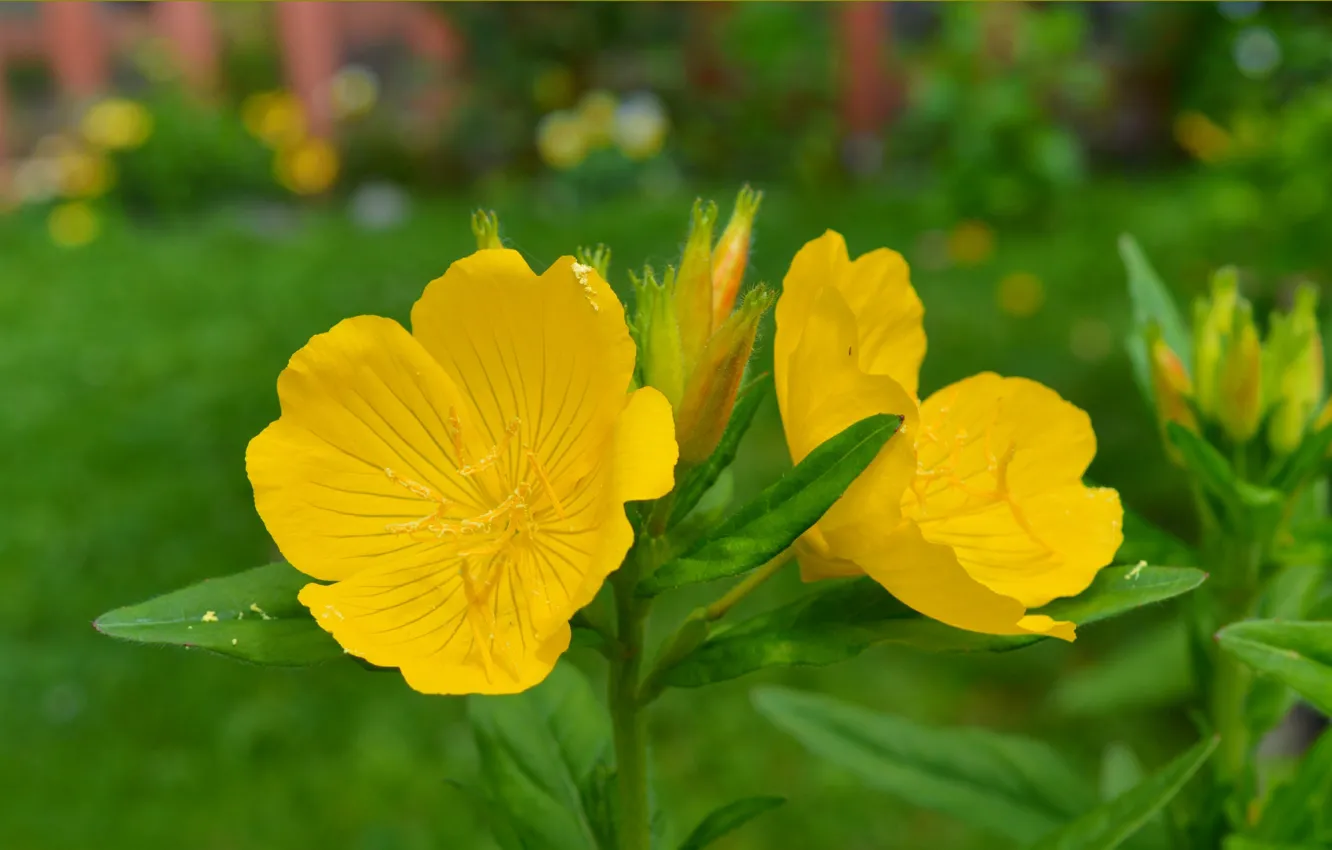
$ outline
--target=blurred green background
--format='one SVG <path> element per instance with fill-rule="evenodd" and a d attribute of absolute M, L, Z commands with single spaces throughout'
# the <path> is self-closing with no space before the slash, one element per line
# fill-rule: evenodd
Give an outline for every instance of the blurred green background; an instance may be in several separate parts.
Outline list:
<path fill-rule="evenodd" d="M 243 464 L 244 444 L 278 413 L 274 379 L 294 350 L 344 317 L 371 312 L 403 320 L 425 284 L 473 247 L 467 219 L 478 205 L 500 213 L 505 240 L 539 269 L 582 244 L 613 247 L 612 282 L 624 294 L 627 268 L 676 261 L 694 196 L 728 204 L 742 181 L 765 191 L 747 280 L 778 283 L 798 246 L 833 227 L 856 253 L 890 245 L 909 259 L 930 336 L 922 392 L 984 369 L 1042 380 L 1091 413 L 1101 445 L 1091 477 L 1121 490 L 1128 505 L 1187 538 L 1192 532 L 1178 474 L 1166 461 L 1121 347 L 1129 317 L 1115 239 L 1131 231 L 1182 299 L 1201 292 L 1211 268 L 1234 262 L 1259 307 L 1283 304 L 1299 280 L 1326 286 L 1332 251 L 1332 10 L 1304 4 L 867 4 L 859 19 L 841 4 L 423 5 L 465 49 L 435 78 L 390 39 L 339 58 L 333 131 L 325 138 L 299 98 L 283 93 L 284 46 L 260 5 L 219 7 L 220 63 L 210 96 L 194 95 L 153 38 L 118 51 L 105 98 L 70 98 L 42 56 L 7 63 L 9 161 L 0 168 L 0 798 L 0 848 L 490 848 L 480 813 L 449 783 L 473 777 L 476 757 L 459 700 L 418 696 L 393 675 L 372 675 L 349 663 L 301 671 L 258 668 L 199 654 L 113 643 L 89 626 L 102 611 L 269 560 L 275 552 L 254 510 Z M 1153 767 L 1191 741 L 1183 649 L 1166 606 L 1087 631 L 1076 643 L 972 660 L 879 649 L 837 668 L 764 673 L 701 692 L 668 692 L 651 719 L 661 795 L 687 829 L 715 805 L 745 794 L 782 794 L 792 801 L 716 845 L 722 848 L 997 848 L 1002 842 L 891 800 L 805 753 L 752 712 L 747 693 L 758 682 L 784 682 L 937 724 L 973 724 L 1045 737 L 1094 773 L 1108 744 L 1127 745 Z M 735 472 L 740 495 L 764 486 L 788 464 L 773 408 L 756 423 Z M 744 604 L 751 612 L 800 591 L 789 571 Z M 0 38 L 32 24 L 37 4 L 16 4 L 0 13 Z M 665 623 L 717 592 L 711 587 L 664 603 Z M 574 652 L 573 660 L 598 677 L 597 657 Z M 444 88 L 444 106 L 417 107 Z"/>

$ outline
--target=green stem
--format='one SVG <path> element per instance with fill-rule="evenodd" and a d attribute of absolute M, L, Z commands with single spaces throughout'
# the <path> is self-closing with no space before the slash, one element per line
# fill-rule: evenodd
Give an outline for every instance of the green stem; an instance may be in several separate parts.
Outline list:
<path fill-rule="evenodd" d="M 774 574 L 794 556 L 794 549 L 788 548 L 778 555 L 745 577 L 720 598 L 715 601 L 706 608 L 706 616 L 709 621 L 721 619 L 731 608 Z"/>
<path fill-rule="evenodd" d="M 635 590 L 642 567 L 641 553 L 631 552 L 625 563 L 612 578 L 616 606 L 620 651 L 611 662 L 608 695 L 617 768 L 619 850 L 650 850 L 650 821 L 647 776 L 647 742 L 645 718 L 638 700 L 639 679 L 649 602 L 636 596 Z"/>

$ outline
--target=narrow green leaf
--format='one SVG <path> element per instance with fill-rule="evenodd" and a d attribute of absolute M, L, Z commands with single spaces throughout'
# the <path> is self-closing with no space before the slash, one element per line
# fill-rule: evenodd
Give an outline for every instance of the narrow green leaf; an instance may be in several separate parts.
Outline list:
<path fill-rule="evenodd" d="M 1217 740 L 1214 736 L 1201 742 L 1131 790 L 1087 812 L 1055 832 L 1048 834 L 1032 845 L 1031 850 L 1112 850 L 1137 832 L 1171 801 L 1210 756 L 1217 745 Z"/>
<path fill-rule="evenodd" d="M 481 758 L 483 786 L 496 808 L 507 816 L 506 828 L 529 850 L 594 850 L 599 846 L 593 824 L 583 806 L 609 749 L 609 720 L 583 676 L 568 663 L 559 664 L 541 685 L 515 696 L 468 696 L 468 714 Z"/>
<path fill-rule="evenodd" d="M 1119 237 L 1119 252 L 1127 273 L 1127 285 L 1133 312 L 1133 331 L 1125 342 L 1136 379 L 1147 400 L 1153 398 L 1149 359 L 1144 337 L 1145 330 L 1153 321 L 1159 328 L 1163 339 L 1187 367 L 1191 369 L 1192 346 L 1190 334 L 1176 303 L 1134 238 L 1127 233 Z"/>
<path fill-rule="evenodd" d="M 1326 470 L 1328 452 L 1332 447 L 1332 425 L 1319 430 L 1308 432 L 1295 451 L 1276 467 L 1269 479 L 1271 486 L 1279 490 L 1290 492 L 1307 481 L 1323 474 Z"/>
<path fill-rule="evenodd" d="M 1135 512 L 1125 508 L 1123 520 L 1123 542 L 1115 557 L 1115 563 L 1134 564 L 1141 562 L 1163 566 L 1177 565 L 1182 566 L 1199 563 L 1196 551 L 1173 535 L 1157 527 Z"/>
<path fill-rule="evenodd" d="M 772 375 L 766 372 L 742 387 L 733 408 L 731 418 L 715 450 L 703 464 L 687 471 L 675 494 L 668 523 L 668 528 L 677 525 L 698 503 L 719 477 L 734 461 L 743 437 L 748 430 L 758 409 L 769 394 L 772 387 Z"/>
<path fill-rule="evenodd" d="M 1273 620 L 1252 620 L 1230 624 L 1217 633 L 1221 646 L 1258 671 L 1272 676 L 1295 690 L 1325 714 L 1332 714 L 1332 622 L 1289 622 Z"/>
<path fill-rule="evenodd" d="M 1173 421 L 1166 426 L 1168 440 L 1178 449 L 1187 469 L 1208 493 L 1217 499 L 1228 512 L 1232 520 L 1253 527 L 1260 527 L 1275 521 L 1279 516 L 1284 497 L 1280 491 L 1251 484 L 1236 476 L 1232 466 L 1214 447 L 1198 434 Z"/>
<path fill-rule="evenodd" d="M 718 809 L 707 815 L 680 846 L 680 850 L 701 850 L 721 838 L 739 828 L 752 819 L 785 803 L 785 798 L 772 796 L 759 796 L 737 800 Z"/>
<path fill-rule="evenodd" d="M 768 667 L 827 665 L 850 659 L 872 645 L 887 643 L 906 645 L 923 651 L 946 652 L 1007 651 L 1048 639 L 1037 635 L 999 636 L 962 631 L 918 615 L 868 578 L 825 583 L 792 603 L 716 631 L 707 641 L 660 675 L 662 683 L 675 687 L 697 687 L 734 678 Z M 1085 625 L 1188 592 L 1202 583 L 1206 575 L 1197 569 L 1177 567 L 1117 567 L 1101 570 L 1093 584 L 1077 598 L 1057 600 L 1036 612 Z"/>
<path fill-rule="evenodd" d="M 127 640 L 202 649 L 261 664 L 294 666 L 310 664 L 345 657 L 343 650 L 317 623 L 297 598 L 298 591 L 312 580 L 286 563 L 273 563 L 229 576 L 207 580 L 139 604 L 113 610 L 99 617 L 93 624 L 103 634 Z"/>
<path fill-rule="evenodd" d="M 1032 841 L 1094 804 L 1095 794 L 1050 746 L 1033 740 L 976 729 L 945 729 L 928 727 L 824 697 L 777 688 L 755 690 L 753 701 L 760 712 L 815 754 L 851 770 L 867 784 L 890 793 L 914 805 L 942 813 L 1015 841 Z"/>
<path fill-rule="evenodd" d="M 1332 730 L 1325 730 L 1303 758 L 1293 778 L 1273 793 L 1254 832 L 1254 837 L 1269 842 L 1294 842 L 1304 840 L 1324 829 L 1332 834 Z"/>
<path fill-rule="evenodd" d="M 831 507 L 901 425 L 902 417 L 891 414 L 877 414 L 853 424 L 818 447 L 790 471 L 683 554 L 664 565 L 639 585 L 639 594 L 648 596 L 683 586 L 736 575 L 758 567 L 786 549 Z"/>
<path fill-rule="evenodd" d="M 1144 772 L 1141 762 L 1130 746 L 1117 740 L 1106 746 L 1102 758 L 1099 789 L 1100 800 L 1107 801 L 1116 798 L 1142 781 Z"/>

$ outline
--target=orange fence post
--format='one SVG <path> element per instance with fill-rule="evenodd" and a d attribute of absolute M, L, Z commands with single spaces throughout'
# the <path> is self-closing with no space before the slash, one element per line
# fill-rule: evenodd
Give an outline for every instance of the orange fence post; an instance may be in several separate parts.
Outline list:
<path fill-rule="evenodd" d="M 39 3 L 48 50 L 57 81 L 63 94 L 77 100 L 94 97 L 105 90 L 109 77 L 108 48 L 101 4 L 63 1 Z"/>
<path fill-rule="evenodd" d="M 275 5 L 283 48 L 283 58 L 288 84 L 305 107 L 310 134 L 322 138 L 331 138 L 334 124 L 328 86 L 337 69 L 340 53 L 339 29 L 335 17 L 334 3 L 326 2 L 286 2 Z"/>
<path fill-rule="evenodd" d="M 841 75 L 841 110 L 844 129 L 847 135 L 873 134 L 879 130 L 885 117 L 888 102 L 884 63 L 884 4 L 876 2 L 841 3 L 838 13 L 839 36 L 842 47 Z"/>
<path fill-rule="evenodd" d="M 212 10 L 209 3 L 198 0 L 176 0 L 172 2 L 158 2 L 153 4 L 153 11 L 157 27 L 172 52 L 178 68 L 191 89 L 198 93 L 211 93 L 216 86 L 218 75 L 218 50 Z"/>

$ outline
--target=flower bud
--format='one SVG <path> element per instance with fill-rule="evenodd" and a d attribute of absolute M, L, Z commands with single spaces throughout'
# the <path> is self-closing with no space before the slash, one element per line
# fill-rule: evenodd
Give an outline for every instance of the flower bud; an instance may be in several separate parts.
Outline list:
<path fill-rule="evenodd" d="M 631 326 L 639 351 L 638 361 L 643 383 L 662 391 L 674 410 L 678 409 L 684 390 L 685 371 L 673 296 L 674 270 L 668 268 L 664 283 L 658 283 L 651 268 L 646 268 L 642 279 L 630 274 L 636 296 L 635 317 Z"/>
<path fill-rule="evenodd" d="M 1303 438 L 1307 426 L 1322 400 L 1324 381 L 1324 361 L 1323 346 L 1317 320 L 1317 289 L 1306 284 L 1297 290 L 1293 309 L 1287 316 L 1273 316 L 1267 344 L 1268 363 L 1267 382 L 1272 410 L 1268 423 L 1268 442 L 1275 453 L 1283 455 L 1293 452 Z"/>
<path fill-rule="evenodd" d="M 471 222 L 472 231 L 476 239 L 478 250 L 494 249 L 503 248 L 499 235 L 499 223 L 497 214 L 492 211 L 477 210 L 473 214 Z"/>
<path fill-rule="evenodd" d="M 713 327 L 720 327 L 732 310 L 746 269 L 750 247 L 753 222 L 762 198 L 762 193 L 755 191 L 746 185 L 740 190 L 731 216 L 712 254 L 712 267 Z"/>
<path fill-rule="evenodd" d="M 1236 305 L 1229 341 L 1225 346 L 1217 382 L 1217 417 L 1228 436 L 1235 443 L 1247 442 L 1257 431 L 1264 413 L 1262 348 L 1252 317 L 1252 307 L 1242 300 Z"/>
<path fill-rule="evenodd" d="M 1167 423 L 1175 422 L 1192 431 L 1198 432 L 1198 423 L 1192 407 L 1193 385 L 1187 370 L 1180 359 L 1161 336 L 1159 326 L 1153 323 L 1147 327 L 1146 338 L 1158 422 L 1164 434 Z M 1168 455 L 1176 462 L 1180 461 L 1177 451 L 1169 441 L 1165 441 Z"/>
<path fill-rule="evenodd" d="M 609 247 L 603 244 L 599 244 L 592 248 L 579 247 L 575 253 L 576 261 L 593 268 L 603 280 L 608 280 L 609 265 L 611 260 L 611 251 Z"/>
<path fill-rule="evenodd" d="M 1217 387 L 1224 351 L 1233 326 L 1235 309 L 1238 302 L 1238 274 L 1232 266 L 1217 271 L 1211 280 L 1211 298 L 1195 301 L 1194 320 L 1194 358 L 1197 408 L 1207 417 L 1217 413 Z"/>
<path fill-rule="evenodd" d="M 675 310 L 679 321 L 681 341 L 686 367 L 690 369 L 697 363 L 712 333 L 712 248 L 714 227 L 717 216 L 717 207 L 712 201 L 705 204 L 700 200 L 694 204 L 690 231 L 674 287 Z"/>
<path fill-rule="evenodd" d="M 681 404 L 676 409 L 676 429 L 680 447 L 680 463 L 687 465 L 696 465 L 706 460 L 717 446 L 729 421 L 740 384 L 751 354 L 761 317 L 776 300 L 776 292 L 764 286 L 759 286 L 746 294 L 737 310 L 731 314 L 708 341 L 697 364 L 691 372 Z"/>

